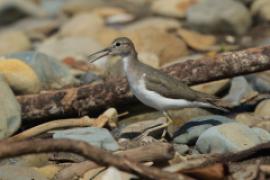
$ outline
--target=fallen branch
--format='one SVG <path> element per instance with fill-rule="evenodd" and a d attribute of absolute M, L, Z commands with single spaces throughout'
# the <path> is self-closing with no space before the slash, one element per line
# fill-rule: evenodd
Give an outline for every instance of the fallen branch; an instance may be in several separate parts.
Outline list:
<path fill-rule="evenodd" d="M 117 117 L 117 111 L 113 108 L 111 108 L 107 110 L 97 118 L 95 119 L 90 118 L 87 116 L 81 117 L 83 118 L 71 119 L 67 119 L 57 120 L 45 123 L 26 130 L 20 133 L 5 140 L 7 142 L 11 142 L 23 140 L 33 137 L 51 130 L 56 129 L 68 127 L 83 127 L 87 126 L 98 127 L 102 127 L 107 123 L 112 121 L 116 121 Z"/>
<path fill-rule="evenodd" d="M 113 166 L 121 170 L 132 173 L 144 178 L 153 179 L 166 179 L 170 180 L 183 179 L 191 179 L 181 174 L 166 172 L 154 167 L 148 167 L 138 163 L 132 160 L 116 155 L 111 154 L 111 153 L 93 146 L 81 141 L 71 140 L 53 140 L 55 139 L 41 140 L 38 139 L 34 140 L 30 140 L 10 143 L 0 142 L 0 159 L 8 158 L 11 157 L 33 153 L 63 152 L 70 152 L 78 154 L 102 166 Z"/>
<path fill-rule="evenodd" d="M 226 163 L 229 162 L 237 162 L 253 158 L 260 157 L 270 156 L 270 142 L 265 143 L 261 144 L 260 144 L 245 150 L 234 153 L 230 153 L 222 155 L 220 155 L 216 157 L 209 161 L 216 162 Z"/>
<path fill-rule="evenodd" d="M 174 155 L 173 147 L 169 144 L 165 143 L 153 143 L 151 144 L 136 148 L 116 153 L 120 156 L 126 157 L 135 161 L 139 162 L 154 161 L 154 162 L 159 161 L 163 161 L 172 159 Z M 74 177 L 82 177 L 83 174 L 88 171 L 95 168 L 99 167 L 97 164 L 91 161 L 82 161 L 84 162 L 76 163 L 72 163 L 70 166 L 63 169 L 56 175 L 55 179 L 61 179 L 63 180 L 74 179 Z"/>
<path fill-rule="evenodd" d="M 131 93 L 130 93 L 126 79 L 115 79 L 104 82 L 98 82 L 76 88 L 54 91 L 49 91 L 39 94 L 18 96 L 17 98 L 21 105 L 22 109 L 22 118 L 28 120 L 40 118 L 51 118 L 71 114 L 85 114 L 93 112 L 98 109 L 103 109 L 112 106 L 122 105 L 135 101 Z M 169 66 L 163 70 L 174 77 L 190 85 L 195 84 L 232 77 L 245 74 L 258 72 L 270 69 L 270 46 L 253 48 L 240 51 L 221 54 L 213 58 L 195 60 L 191 60 Z"/>
<path fill-rule="evenodd" d="M 233 153 L 221 154 L 213 154 L 205 156 L 201 156 L 198 158 L 190 159 L 185 162 L 184 162 L 179 163 L 163 169 L 170 172 L 183 172 L 187 170 L 205 167 L 213 165 L 218 163 L 222 163 L 237 162 L 246 160 L 259 157 L 263 157 L 270 156 L 270 142 L 265 143 L 255 146 L 248 149 Z"/>

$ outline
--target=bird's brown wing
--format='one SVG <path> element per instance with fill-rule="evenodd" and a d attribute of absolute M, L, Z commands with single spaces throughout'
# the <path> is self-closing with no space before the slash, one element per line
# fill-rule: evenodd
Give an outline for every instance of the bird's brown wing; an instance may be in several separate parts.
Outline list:
<path fill-rule="evenodd" d="M 212 102 L 218 100 L 216 97 L 203 93 L 196 91 L 192 89 L 187 85 L 182 82 L 181 82 L 162 72 L 158 71 L 154 70 L 156 71 L 152 71 L 151 75 L 146 74 L 144 77 L 146 88 L 150 90 L 155 91 L 161 95 L 168 98 L 177 99 L 185 99 L 191 101 Z"/>

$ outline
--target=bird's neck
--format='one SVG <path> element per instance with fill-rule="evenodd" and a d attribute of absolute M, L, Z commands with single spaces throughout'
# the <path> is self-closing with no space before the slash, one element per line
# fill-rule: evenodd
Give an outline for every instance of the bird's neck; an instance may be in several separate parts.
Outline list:
<path fill-rule="evenodd" d="M 132 67 L 134 67 L 139 63 L 140 63 L 137 58 L 137 55 L 133 56 L 135 55 L 130 55 L 123 57 L 123 64 L 125 73 L 127 74 L 135 68 Z"/>

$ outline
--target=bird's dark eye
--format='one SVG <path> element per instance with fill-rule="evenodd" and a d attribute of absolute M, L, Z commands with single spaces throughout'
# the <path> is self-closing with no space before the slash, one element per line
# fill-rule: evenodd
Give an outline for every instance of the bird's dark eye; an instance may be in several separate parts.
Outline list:
<path fill-rule="evenodd" d="M 118 42 L 114 45 L 118 46 L 122 45 Z"/>

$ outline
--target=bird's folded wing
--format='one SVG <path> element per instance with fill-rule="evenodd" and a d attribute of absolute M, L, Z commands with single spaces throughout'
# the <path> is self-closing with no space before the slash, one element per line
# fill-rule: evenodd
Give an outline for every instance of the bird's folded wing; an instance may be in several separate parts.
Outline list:
<path fill-rule="evenodd" d="M 209 102 L 217 100 L 217 98 L 213 96 L 193 90 L 187 85 L 175 79 L 164 73 L 157 72 L 159 73 L 154 73 L 151 75 L 145 75 L 144 77 L 145 85 L 148 90 L 151 90 L 156 92 L 164 97 L 175 99 L 185 99 L 191 101 L 198 101 Z"/>

